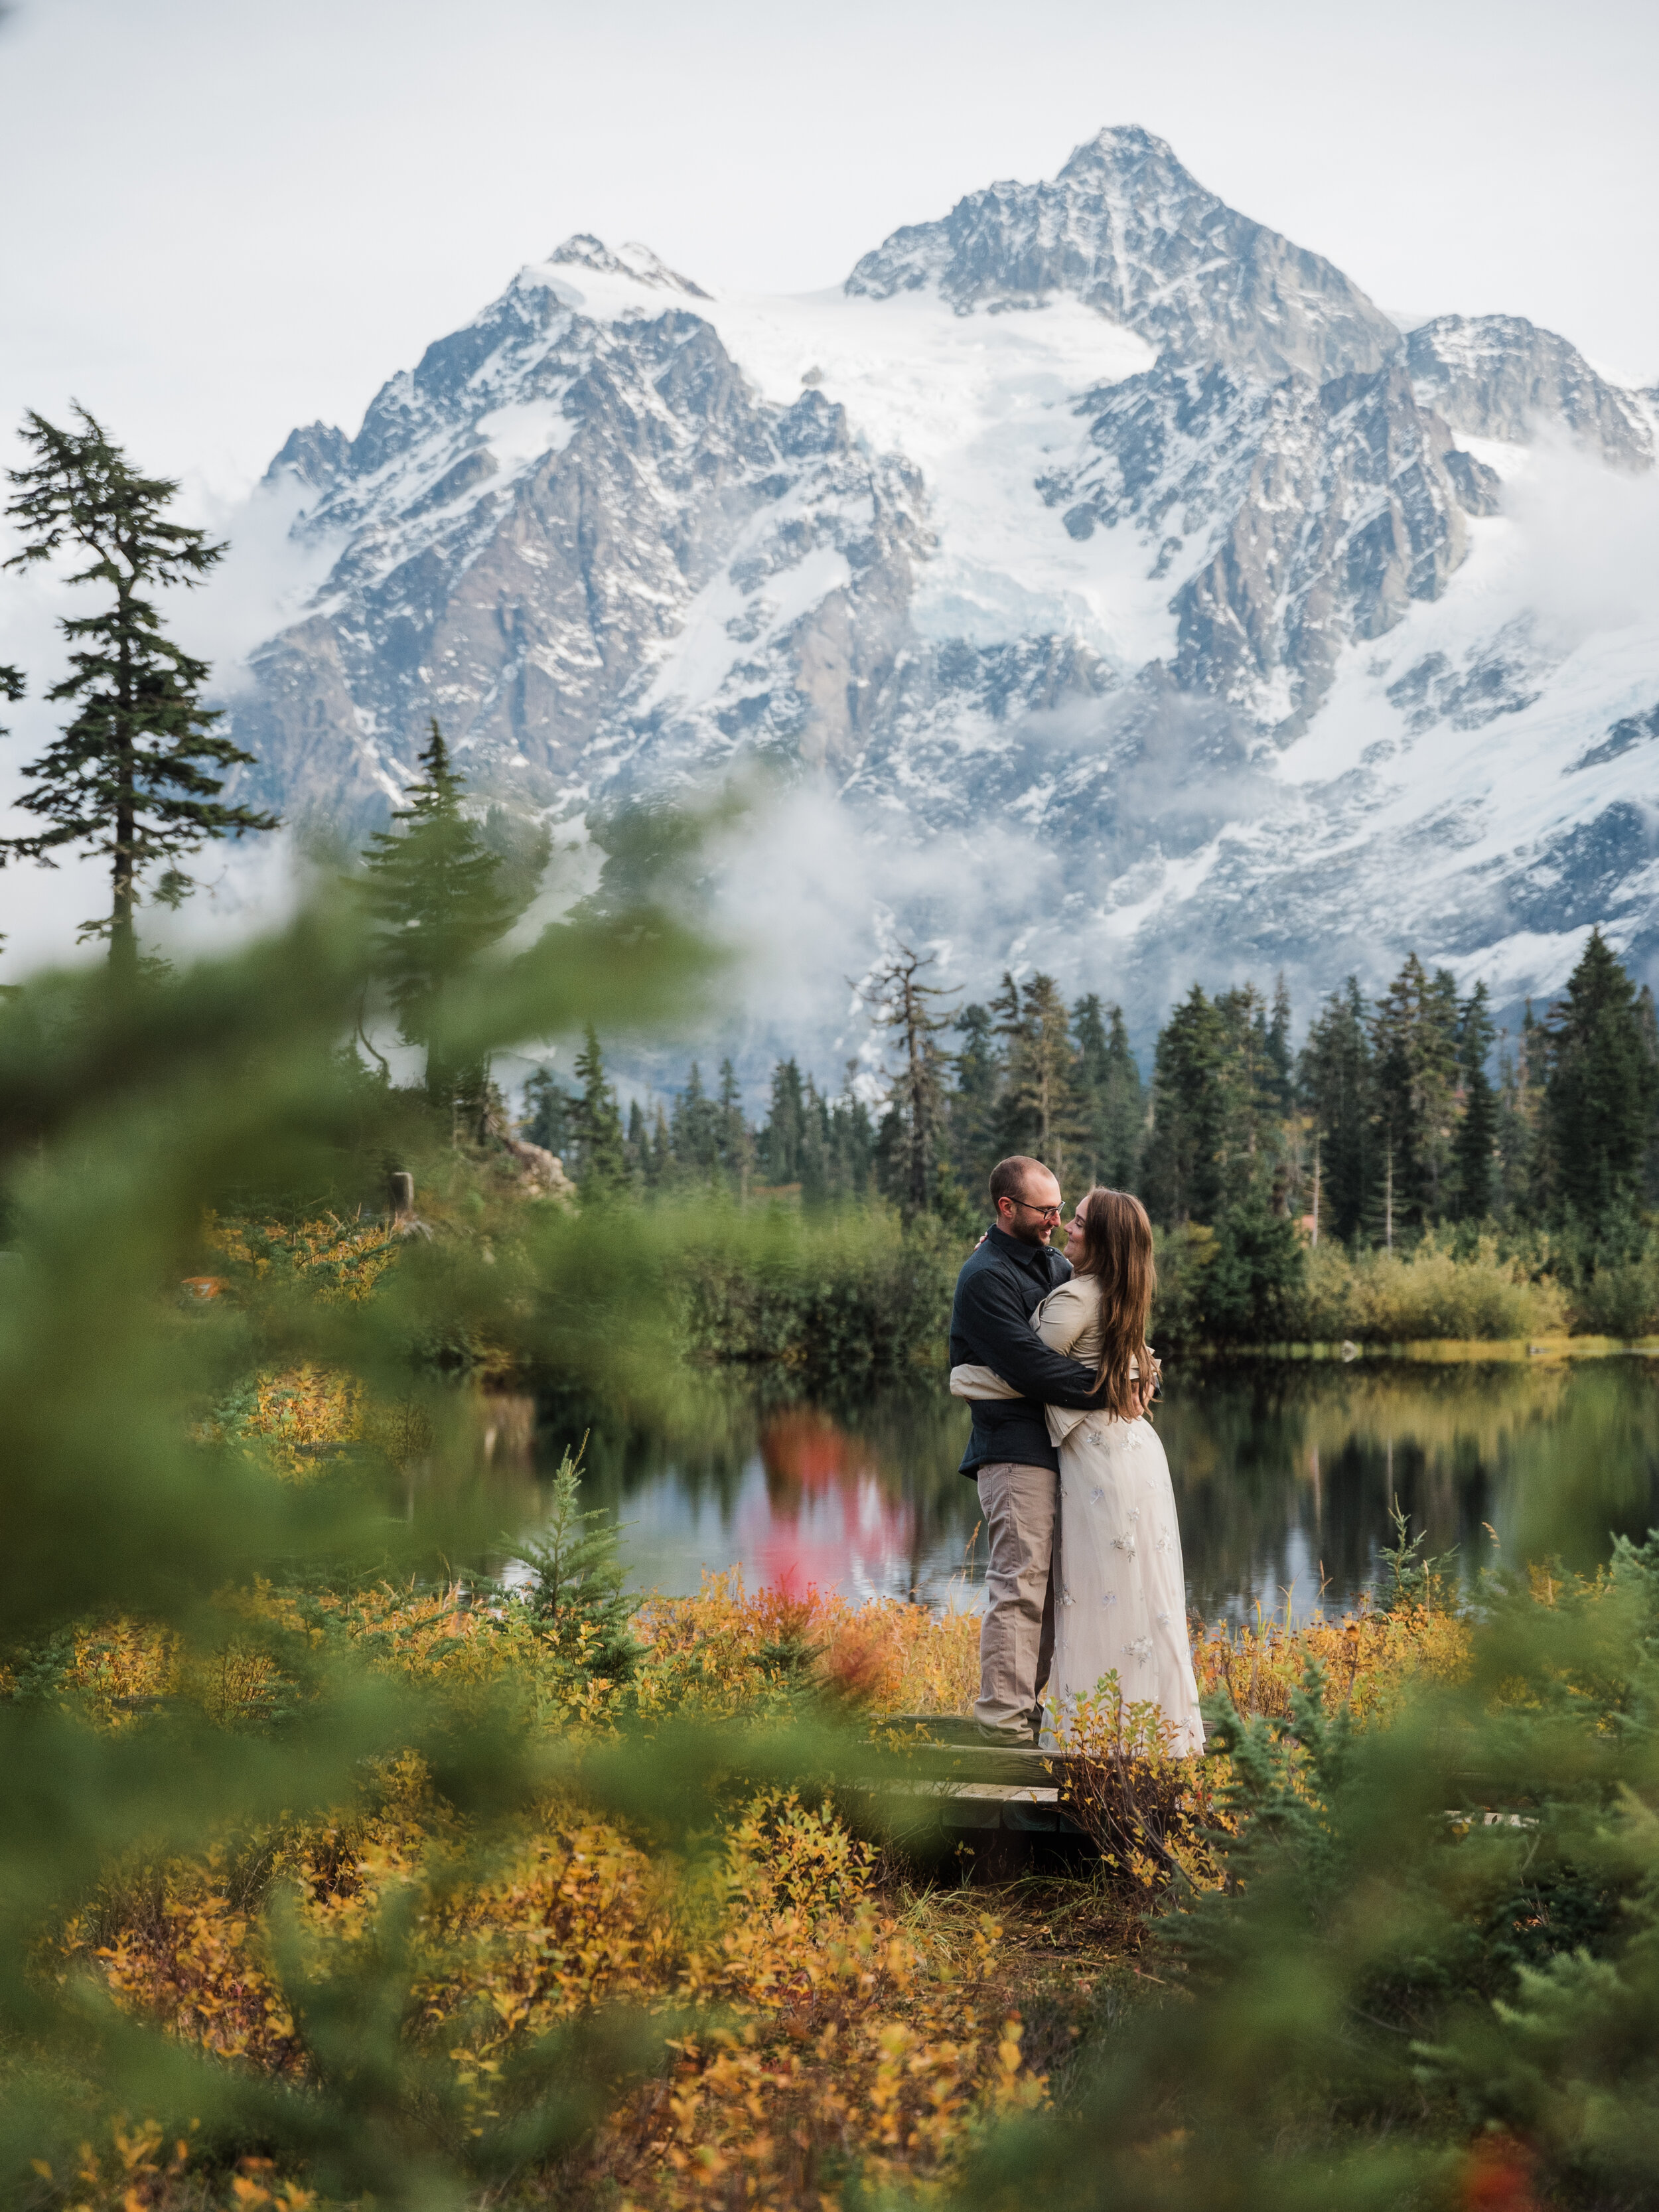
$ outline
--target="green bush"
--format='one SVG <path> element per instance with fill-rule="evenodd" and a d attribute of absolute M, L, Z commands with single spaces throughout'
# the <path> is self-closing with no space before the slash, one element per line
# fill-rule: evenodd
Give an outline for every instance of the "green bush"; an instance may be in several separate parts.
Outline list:
<path fill-rule="evenodd" d="M 1500 1257 L 1495 1238 L 1483 1237 L 1468 1257 L 1455 1257 L 1448 1238 L 1431 1233 L 1410 1255 L 1375 1249 L 1352 1257 L 1339 1244 L 1328 1242 L 1310 1254 L 1307 1285 L 1295 1336 L 1303 1341 L 1394 1343 L 1440 1340 L 1510 1340 L 1562 1332 L 1568 1325 L 1567 1300 L 1558 1285 L 1531 1279 L 1521 1261 Z"/>
<path fill-rule="evenodd" d="M 1659 1237 L 1639 1256 L 1601 1266 L 1589 1279 L 1570 1291 L 1573 1328 L 1582 1333 L 1633 1340 L 1659 1334 Z"/>
<path fill-rule="evenodd" d="M 1216 1232 L 1203 1224 L 1184 1224 L 1169 1231 L 1154 1228 L 1154 1254 L 1158 1281 L 1150 1327 L 1152 1341 L 1160 1348 L 1202 1341 L 1206 1279 L 1216 1256 Z"/>
<path fill-rule="evenodd" d="M 601 2090 L 568 2039 L 539 2043 L 507 2110 L 478 2129 L 421 2045 L 410 1973 L 395 1928 L 369 1971 L 280 1948 L 271 1962 L 307 2055 L 293 2081 L 224 2063 L 156 2020 L 112 2009 L 98 1975 L 53 1942 L 128 1871 L 241 1852 L 283 1824 L 325 1820 L 363 1801 L 391 1760 L 419 1761 L 456 1843 L 455 1875 L 489 1865 L 505 1819 L 558 1784 L 561 1748 L 526 1725 L 525 1697 L 392 1674 L 307 1615 L 246 1617 L 226 1600 L 263 1579 L 296 1591 L 404 1578 L 487 1552 L 499 1508 L 477 1493 L 474 1459 L 423 1367 L 423 1346 L 519 1341 L 557 1356 L 559 1316 L 586 1310 L 592 1289 L 557 1273 L 582 1248 L 545 1242 L 545 1210 L 519 1197 L 408 1243 L 372 1299 L 338 1267 L 302 1272 L 207 1244 L 253 1185 L 307 1194 L 313 1215 L 402 1155 L 401 1103 L 343 1055 L 374 975 L 368 948 L 349 922 L 312 912 L 275 940 L 176 975 L 130 980 L 102 970 L 34 981 L 0 1005 L 0 1163 L 15 1245 L 0 1277 L 0 1454 L 7 1470 L 7 1540 L 0 1560 L 0 2189 L 7 2203 L 63 2204 L 80 2143 L 131 2118 L 198 2136 L 209 2165 L 258 2151 L 337 2197 L 408 2206 L 458 2203 L 525 2160 L 569 2144 Z M 649 1012 L 686 981 L 692 950 L 668 927 L 555 929 L 531 952 L 471 970 L 447 1013 L 479 1055 L 599 1011 Z M 348 1375 L 422 1429 L 417 1461 L 371 1439 L 316 1480 L 290 1480 L 215 1412 L 241 1402 L 249 1371 L 310 1363 Z M 63 1690 L 67 1653 L 128 1621 L 169 1639 L 178 1692 L 136 1698 L 112 1727 Z M 231 1285 L 204 1305 L 179 1301 L 179 1283 L 211 1267 Z M 672 1358 L 663 1314 L 637 1314 L 634 1342 Z M 232 1693 L 237 1669 L 281 1685 L 281 1695 Z M 601 1373 L 600 1346 L 573 1332 L 573 1363 Z M 661 1805 L 697 1802 L 684 1779 L 652 1787 Z"/>
<path fill-rule="evenodd" d="M 1627 1206 L 1613 1209 L 1595 1227 L 1570 1216 L 1540 1240 L 1540 1258 L 1567 1291 L 1576 1331 L 1632 1340 L 1659 1332 L 1659 1230 Z"/>
<path fill-rule="evenodd" d="M 1501 1255 L 1495 1237 L 1483 1237 L 1468 1251 L 1455 1253 L 1449 1232 L 1431 1232 L 1410 1254 L 1375 1249 L 1353 1255 L 1334 1241 L 1308 1249 L 1293 1224 L 1258 1207 L 1232 1211 L 1214 1230 L 1195 1224 L 1154 1235 L 1159 1286 L 1152 1316 L 1155 1341 L 1245 1345 L 1291 1341 L 1389 1344 L 1440 1340 L 1511 1340 L 1562 1333 L 1584 1313 L 1616 1312 L 1620 1325 L 1602 1323 L 1606 1334 L 1635 1334 L 1659 1264 L 1647 1260 L 1601 1272 L 1582 1290 L 1571 1294 L 1533 1262 Z"/>
<path fill-rule="evenodd" d="M 931 1355 L 942 1361 L 955 1277 L 966 1249 L 936 1220 L 922 1215 L 902 1225 L 896 1212 L 878 1205 L 819 1216 L 777 1206 L 757 1222 L 733 1214 L 724 1221 L 720 1243 L 692 1239 L 674 1264 L 688 1346 L 696 1358 L 726 1362 L 779 1361 L 796 1370 L 808 1387 L 829 1389 L 841 1383 L 896 1376 Z"/>
<path fill-rule="evenodd" d="M 1133 2006 L 1108 2001 L 1071 2074 L 1070 2108 L 1006 2126 L 959 2195 L 963 2207 L 1253 2212 L 1454 2212 L 1476 2205 L 1635 2212 L 1659 2187 L 1659 1539 L 1616 1547 L 1612 1569 L 1590 1584 L 1553 1579 L 1546 1601 L 1518 1582 L 1486 1587 L 1460 1668 L 1418 1686 L 1387 1726 L 1358 1724 L 1337 1681 L 1312 1664 L 1285 1717 L 1243 1717 L 1220 1696 L 1207 1703 L 1211 1754 L 1223 1754 L 1210 1869 L 1168 1869 L 1170 1908 L 1139 1965 Z"/>
<path fill-rule="evenodd" d="M 1295 1334 L 1303 1310 L 1305 1253 L 1297 1225 L 1259 1200 L 1226 1211 L 1218 1220 L 1213 1256 L 1203 1279 L 1201 1317 L 1205 1336 L 1218 1345 L 1281 1341 Z"/>

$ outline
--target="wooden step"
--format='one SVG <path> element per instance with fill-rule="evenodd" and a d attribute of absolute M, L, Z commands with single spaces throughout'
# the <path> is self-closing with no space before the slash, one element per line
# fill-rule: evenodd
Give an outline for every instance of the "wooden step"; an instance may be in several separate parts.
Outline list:
<path fill-rule="evenodd" d="M 985 1741 L 972 1718 L 956 1716 L 902 1715 L 880 1717 L 872 1728 L 872 1747 L 884 1754 L 882 1765 L 910 1779 L 940 1784 L 985 1784 L 1018 1789 L 1055 1788 L 1061 1783 L 1068 1760 L 1065 1755 L 1027 1747 Z"/>
<path fill-rule="evenodd" d="M 1074 1826 L 1060 1805 L 1059 1790 L 991 1783 L 872 1784 L 868 1795 L 878 1807 L 887 1825 L 897 1833 L 937 1826 L 947 1829 L 996 1829 L 1024 1833 L 1069 1832 Z"/>
<path fill-rule="evenodd" d="M 896 1778 L 964 1785 L 976 1784 L 1030 1788 L 1058 1787 L 1068 1762 L 1053 1753 L 987 1745 L 933 1745 L 901 1742 L 882 1746 L 881 1767 Z"/>
<path fill-rule="evenodd" d="M 943 1742 L 983 1743 L 978 1723 L 971 1714 L 902 1713 L 872 1716 L 869 1725 L 878 1735 L 884 1732 L 896 1731 Z"/>

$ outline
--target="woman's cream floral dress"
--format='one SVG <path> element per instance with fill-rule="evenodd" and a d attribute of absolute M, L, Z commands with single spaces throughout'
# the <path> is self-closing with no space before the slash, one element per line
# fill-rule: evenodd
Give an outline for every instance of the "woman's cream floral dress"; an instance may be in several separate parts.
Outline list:
<path fill-rule="evenodd" d="M 1094 1693 L 1103 1677 L 1114 1671 L 1127 1703 L 1158 1703 L 1172 1729 L 1171 1747 L 1179 1753 L 1197 1753 L 1205 1741 L 1188 1634 L 1183 1565 L 1171 1482 L 1164 1449 L 1150 1421 L 1048 1407 L 1046 1419 L 1060 1454 L 1060 1492 L 1055 1571 L 1055 1643 L 1047 1700 L 1064 1711 Z M 1099 1355 L 1098 1292 L 1093 1279 L 1084 1275 L 1060 1285 L 1035 1311 L 1032 1323 L 1049 1347 L 1091 1364 Z M 951 1389 L 963 1397 L 1013 1395 L 989 1370 L 969 1367 L 952 1370 Z"/>

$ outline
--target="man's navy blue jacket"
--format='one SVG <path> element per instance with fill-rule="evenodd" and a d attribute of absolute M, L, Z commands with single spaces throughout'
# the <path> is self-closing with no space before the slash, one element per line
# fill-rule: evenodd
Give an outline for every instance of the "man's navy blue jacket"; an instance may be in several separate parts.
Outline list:
<path fill-rule="evenodd" d="M 1042 1407 L 1048 1402 L 1072 1408 L 1092 1407 L 1099 1402 L 1093 1369 L 1047 1347 L 1030 1324 L 1030 1315 L 1043 1297 L 1073 1273 L 1070 1262 L 1049 1245 L 1027 1245 L 994 1225 L 960 1271 L 954 1297 L 950 1337 L 951 1364 L 983 1364 L 1028 1395 L 1018 1399 L 972 1401 L 972 1431 L 960 1473 L 971 1477 L 983 1462 L 1002 1462 L 1040 1466 L 1058 1473 L 1059 1455 L 1048 1437 Z"/>

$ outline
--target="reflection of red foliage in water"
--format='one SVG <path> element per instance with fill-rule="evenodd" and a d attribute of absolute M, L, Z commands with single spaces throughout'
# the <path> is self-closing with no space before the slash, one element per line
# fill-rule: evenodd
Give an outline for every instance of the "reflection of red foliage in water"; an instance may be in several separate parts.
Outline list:
<path fill-rule="evenodd" d="M 767 1492 L 764 1525 L 742 1529 L 745 1547 L 766 1583 L 782 1590 L 844 1588 L 868 1579 L 889 1580 L 889 1563 L 908 1558 L 914 1537 L 915 1515 L 909 1504 L 887 1497 L 878 1469 L 861 1445 L 828 1415 L 814 1408 L 794 1408 L 773 1417 L 761 1434 L 761 1449 Z"/>
<path fill-rule="evenodd" d="M 769 1496 L 776 1508 L 790 1503 L 789 1492 L 812 1494 L 843 1484 L 850 1471 L 854 1450 L 852 1440 L 829 1415 L 812 1408 L 796 1408 L 775 1416 L 762 1431 L 761 1448 Z"/>
<path fill-rule="evenodd" d="M 1471 2148 L 1463 2176 L 1460 2202 L 1466 2212 L 1538 2212 L 1530 2185 L 1534 2157 L 1528 2148 L 1512 2136 L 1499 2135 L 1481 2138 Z"/>

